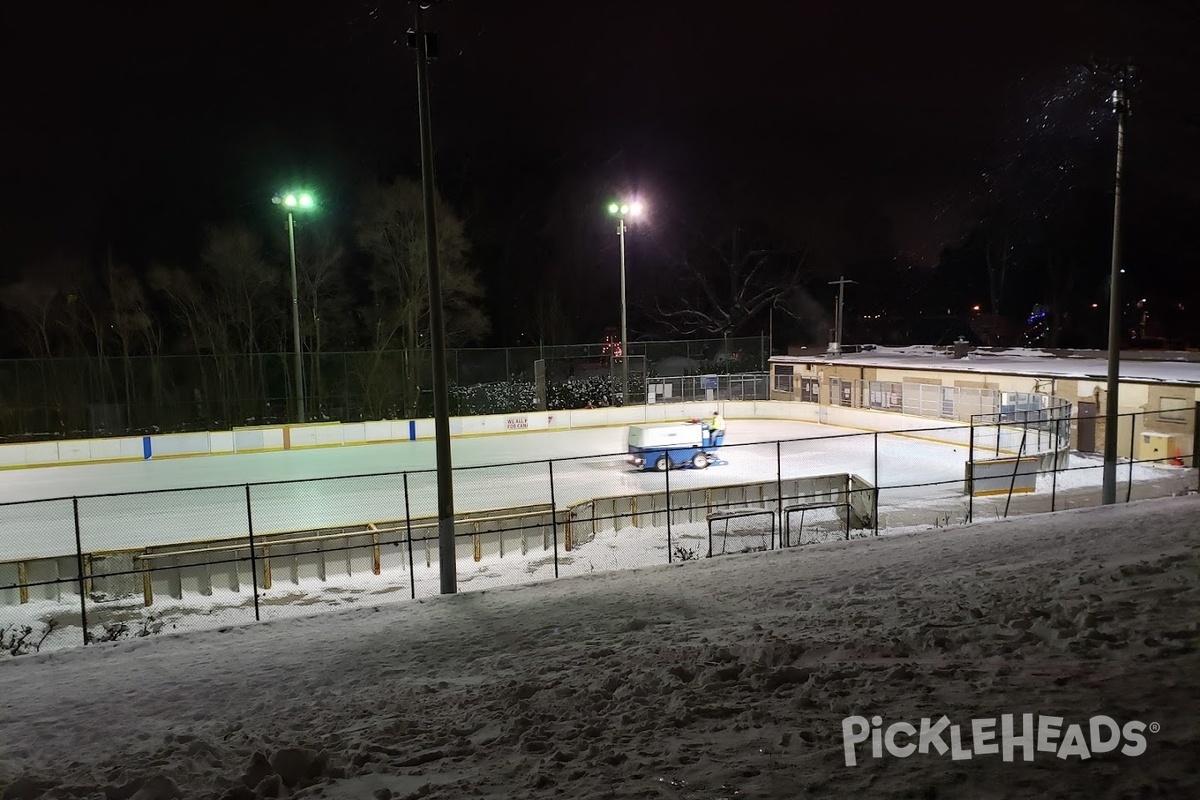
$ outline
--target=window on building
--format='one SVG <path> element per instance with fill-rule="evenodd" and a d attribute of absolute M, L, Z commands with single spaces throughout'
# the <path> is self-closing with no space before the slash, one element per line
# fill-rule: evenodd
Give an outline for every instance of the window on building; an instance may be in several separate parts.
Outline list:
<path fill-rule="evenodd" d="M 817 378 L 802 377 L 800 382 L 801 384 L 801 396 L 800 398 L 802 402 L 819 403 L 820 384 Z"/>
<path fill-rule="evenodd" d="M 829 405 L 852 406 L 853 380 L 843 379 L 832 377 L 829 383 Z"/>
<path fill-rule="evenodd" d="M 1159 410 L 1158 417 L 1160 421 L 1172 423 L 1187 423 L 1195 412 L 1190 412 L 1191 404 L 1187 399 L 1180 397 L 1160 397 L 1159 402 Z"/>
<path fill-rule="evenodd" d="M 882 381 L 870 381 L 868 391 L 869 407 L 877 410 L 898 411 L 902 410 L 902 384 Z"/>
<path fill-rule="evenodd" d="M 776 365 L 774 369 L 774 390 L 782 392 L 793 392 L 793 366 L 789 365 Z"/>

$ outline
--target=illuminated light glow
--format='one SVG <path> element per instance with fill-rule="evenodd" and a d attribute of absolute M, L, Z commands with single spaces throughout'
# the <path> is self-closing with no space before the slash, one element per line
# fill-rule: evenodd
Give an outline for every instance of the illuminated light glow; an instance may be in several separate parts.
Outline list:
<path fill-rule="evenodd" d="M 272 202 L 282 206 L 290 211 L 298 209 L 311 210 L 315 208 L 317 204 L 314 194 L 308 191 L 290 191 L 275 195 L 272 199 Z"/>
<path fill-rule="evenodd" d="M 611 202 L 608 206 L 608 210 L 611 215 L 618 216 L 622 218 L 631 217 L 639 217 L 644 213 L 645 205 L 642 201 L 634 199 L 626 202 Z"/>

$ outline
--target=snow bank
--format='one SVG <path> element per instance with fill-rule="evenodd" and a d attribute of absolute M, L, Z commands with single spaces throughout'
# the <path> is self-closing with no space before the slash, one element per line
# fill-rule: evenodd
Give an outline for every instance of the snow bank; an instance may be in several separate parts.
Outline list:
<path fill-rule="evenodd" d="M 7 798 L 328 798 L 580 798 L 1011 797 L 1186 797 L 1200 794 L 1196 715 L 1200 600 L 1195 534 L 1200 498 L 1186 497 L 604 574 L 172 637 L 161 636 L 0 661 L 0 796 Z M 870 741 L 856 746 L 854 766 L 847 766 L 842 722 L 856 715 L 890 724 L 948 717 L 972 749 L 972 720 L 1027 714 L 1064 717 L 1057 741 L 1098 715 L 1147 725 L 1144 754 L 1096 753 L 1059 758 L 1056 746 L 1027 762 L 981 752 L 957 761 L 950 752 L 872 757 Z"/>

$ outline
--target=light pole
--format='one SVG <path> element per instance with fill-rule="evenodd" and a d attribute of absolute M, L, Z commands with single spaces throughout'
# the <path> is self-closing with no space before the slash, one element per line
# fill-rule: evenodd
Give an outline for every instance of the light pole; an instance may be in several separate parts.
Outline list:
<path fill-rule="evenodd" d="M 431 124 L 431 109 L 428 71 L 430 60 L 437 56 L 436 33 L 426 32 L 424 13 L 436 0 L 423 0 L 416 5 L 411 41 L 417 52 L 416 68 L 425 243 L 429 293 L 436 460 L 439 572 L 439 584 L 442 595 L 457 593 L 455 523 L 446 344 L 442 286 L 437 243 L 435 181 Z"/>
<path fill-rule="evenodd" d="M 620 310 L 621 356 L 622 371 L 621 392 L 622 405 L 627 404 L 629 383 L 628 376 L 628 358 L 629 354 L 627 332 L 627 309 L 625 248 L 626 218 L 638 218 L 644 211 L 644 204 L 639 199 L 626 202 L 613 202 L 608 206 L 609 214 L 618 218 L 617 230 L 620 248 Z"/>
<path fill-rule="evenodd" d="M 842 351 L 844 295 L 845 284 L 857 282 L 840 276 L 837 281 L 833 281 L 827 282 L 831 285 L 838 285 L 839 289 L 838 294 L 838 303 L 835 318 L 835 341 L 829 349 L 830 353 L 834 355 L 840 355 Z"/>
<path fill-rule="evenodd" d="M 1113 86 L 1111 99 L 1118 122 L 1117 134 L 1110 289 L 1104 453 L 1102 472 L 1102 504 L 1114 504 L 1116 500 L 1116 472 L 1119 413 L 1119 375 L 1121 328 L 1120 295 L 1121 252 L 1120 247 L 1120 221 L 1125 142 L 1125 127 L 1129 112 L 1127 89 L 1135 70 L 1130 62 L 1109 67 L 1092 66 L 1093 71 L 1107 78 Z"/>
<path fill-rule="evenodd" d="M 285 208 L 287 216 L 290 260 L 290 274 L 294 344 L 294 363 L 297 422 L 302 423 L 306 421 L 301 338 L 298 303 L 298 289 L 294 227 L 294 211 L 299 210 L 311 210 L 315 204 L 313 196 L 310 192 L 288 192 L 273 197 L 272 202 Z"/>

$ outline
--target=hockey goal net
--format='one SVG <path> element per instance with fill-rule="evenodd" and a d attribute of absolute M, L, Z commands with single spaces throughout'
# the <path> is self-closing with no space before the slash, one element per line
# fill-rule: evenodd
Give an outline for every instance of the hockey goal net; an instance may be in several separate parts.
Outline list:
<path fill-rule="evenodd" d="M 788 506 L 783 509 L 784 526 L 781 544 L 786 547 L 818 543 L 849 538 L 848 514 L 846 503 L 811 503 Z"/>
<path fill-rule="evenodd" d="M 708 557 L 773 549 L 775 540 L 776 511 L 762 508 L 741 508 L 724 510 L 711 513 L 707 516 L 709 530 Z"/>

